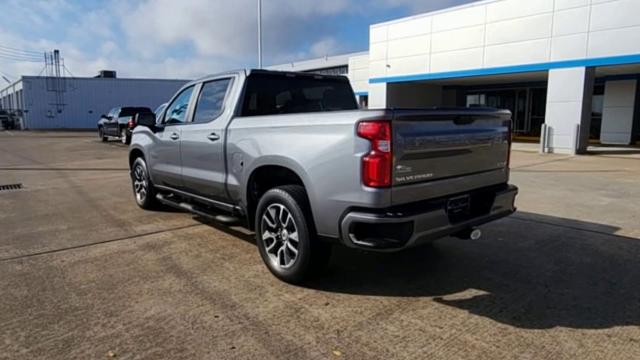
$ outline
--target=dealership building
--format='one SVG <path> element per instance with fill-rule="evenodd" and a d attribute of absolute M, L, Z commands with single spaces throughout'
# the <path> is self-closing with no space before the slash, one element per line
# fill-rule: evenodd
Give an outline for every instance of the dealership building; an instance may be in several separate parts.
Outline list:
<path fill-rule="evenodd" d="M 513 115 L 515 140 L 539 141 L 546 151 L 564 153 L 583 153 L 589 144 L 633 145 L 640 139 L 640 96 L 638 91 L 640 72 L 640 0 L 483 0 L 460 6 L 372 25 L 369 31 L 369 52 L 280 65 L 274 68 L 307 71 L 345 67 L 360 103 L 371 108 L 396 107 L 465 106 L 489 106 L 510 109 Z"/>
<path fill-rule="evenodd" d="M 0 108 L 11 111 L 20 121 L 20 129 L 95 129 L 101 114 L 107 114 L 113 107 L 136 106 L 148 107 L 152 109 L 167 101 L 188 80 L 142 79 L 117 78 L 115 71 L 102 71 L 95 77 L 62 77 L 40 76 L 24 76 L 0 91 Z"/>

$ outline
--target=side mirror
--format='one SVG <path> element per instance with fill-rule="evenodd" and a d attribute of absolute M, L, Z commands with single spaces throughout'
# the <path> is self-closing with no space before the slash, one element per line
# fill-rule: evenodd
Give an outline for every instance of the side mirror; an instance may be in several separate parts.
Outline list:
<path fill-rule="evenodd" d="M 107 115 L 103 114 L 102 115 L 101 113 L 100 118 L 104 119 L 108 119 Z"/>
<path fill-rule="evenodd" d="M 155 129 L 156 123 L 156 119 L 155 114 L 151 113 L 137 113 L 135 116 L 135 124 L 147 127 L 153 130 Z"/>

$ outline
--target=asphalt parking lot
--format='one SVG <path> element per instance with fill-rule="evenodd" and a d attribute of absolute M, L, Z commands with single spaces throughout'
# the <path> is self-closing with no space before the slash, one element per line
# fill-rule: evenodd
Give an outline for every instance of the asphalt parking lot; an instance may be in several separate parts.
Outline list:
<path fill-rule="evenodd" d="M 115 142 L 101 143 L 93 133 L 35 132 L 0 132 L 0 184 L 23 183 L 23 189 L 0 191 L 0 359 L 96 359 L 103 358 L 142 359 L 244 358 L 249 359 L 482 359 L 499 358 L 540 359 L 640 359 L 640 157 L 540 155 L 516 150 L 512 157 L 512 182 L 520 187 L 517 215 L 483 227 L 485 237 L 475 242 L 444 238 L 431 246 L 395 254 L 374 254 L 338 248 L 326 273 L 302 288 L 279 282 L 264 267 L 250 235 L 242 229 L 204 223 L 185 213 L 168 211 L 146 212 L 137 208 L 131 194 L 126 158 L 127 148 Z"/>

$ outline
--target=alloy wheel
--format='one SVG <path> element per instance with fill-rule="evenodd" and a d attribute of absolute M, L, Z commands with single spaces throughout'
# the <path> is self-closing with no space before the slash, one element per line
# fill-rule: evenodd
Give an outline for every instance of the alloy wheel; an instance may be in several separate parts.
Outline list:
<path fill-rule="evenodd" d="M 133 176 L 134 174 L 134 180 L 133 178 L 135 196 L 138 203 L 143 203 L 146 198 L 148 190 L 148 182 L 146 176 L 146 171 L 142 165 L 138 164 L 134 169 Z"/>
<path fill-rule="evenodd" d="M 298 257 L 299 249 L 299 241 L 297 228 L 293 217 L 287 208 L 283 204 L 273 203 L 265 211 L 261 220 L 262 240 L 264 244 L 267 255 L 274 266 L 283 269 L 287 269 L 294 265 Z"/>

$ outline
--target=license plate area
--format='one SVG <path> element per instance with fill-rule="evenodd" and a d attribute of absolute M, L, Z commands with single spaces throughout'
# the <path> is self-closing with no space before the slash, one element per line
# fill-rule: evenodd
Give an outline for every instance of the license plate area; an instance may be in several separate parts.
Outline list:
<path fill-rule="evenodd" d="M 458 196 L 448 199 L 447 203 L 446 208 L 447 213 L 451 222 L 455 222 L 463 220 L 470 215 L 471 205 L 470 195 L 469 194 Z"/>

